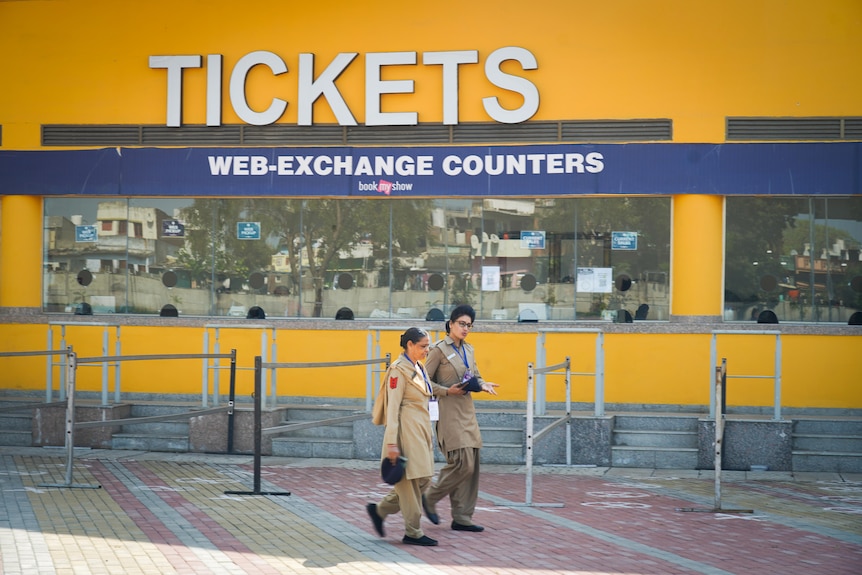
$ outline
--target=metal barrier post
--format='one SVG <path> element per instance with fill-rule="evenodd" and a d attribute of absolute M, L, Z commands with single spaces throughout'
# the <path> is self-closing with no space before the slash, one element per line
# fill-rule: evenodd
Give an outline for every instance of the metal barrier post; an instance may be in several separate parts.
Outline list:
<path fill-rule="evenodd" d="M 253 491 L 249 492 L 237 491 L 225 491 L 224 494 L 243 495 L 266 495 L 289 496 L 291 492 L 261 492 L 261 461 L 262 439 L 262 407 L 261 400 L 262 392 L 261 379 L 262 367 L 261 356 L 257 355 L 254 361 L 254 428 Z"/>
<path fill-rule="evenodd" d="M 714 376 L 715 378 L 714 370 L 717 369 L 717 335 L 714 331 L 711 335 L 710 360 L 710 380 L 714 382 Z M 716 415 L 716 398 L 714 393 L 709 393 L 709 417 L 714 419 Z"/>
<path fill-rule="evenodd" d="M 721 406 L 720 413 L 717 413 L 715 419 L 715 457 L 714 461 L 715 473 L 715 488 L 714 509 L 721 509 L 721 481 L 722 459 L 723 444 L 725 420 L 725 409 L 724 394 L 726 379 L 726 358 L 723 357 L 721 367 L 716 367 L 715 382 L 715 389 L 716 403 L 721 400 Z"/>
<path fill-rule="evenodd" d="M 114 363 L 115 372 L 114 373 L 115 377 L 114 388 L 114 400 L 115 404 L 119 404 L 121 401 L 121 362 L 119 361 Z M 121 355 L 121 349 L 120 326 L 116 326 L 115 347 L 115 355 L 120 358 Z"/>
<path fill-rule="evenodd" d="M 595 385 L 594 414 L 597 418 L 605 415 L 604 402 L 604 361 L 603 334 L 600 330 L 596 337 L 596 348 Z"/>
<path fill-rule="evenodd" d="M 68 385 L 65 427 L 65 444 L 67 455 L 65 474 L 65 483 L 61 484 L 40 484 L 41 487 L 72 487 L 98 489 L 101 485 L 78 485 L 72 484 L 73 473 L 74 451 L 75 407 L 75 393 L 77 362 L 77 357 L 70 346 L 65 355 L 67 359 L 66 364 L 67 375 L 66 380 Z"/>
<path fill-rule="evenodd" d="M 51 403 L 53 395 L 53 373 L 54 357 L 50 353 L 46 358 L 47 367 L 46 380 L 46 403 Z M 53 330 L 49 324 L 48 331 L 48 340 L 46 350 L 53 351 Z"/>
<path fill-rule="evenodd" d="M 714 445 L 714 508 L 677 508 L 676 511 L 685 512 L 737 513 L 753 513 L 753 509 L 722 509 L 721 477 L 723 444 L 725 424 L 725 404 L 724 400 L 727 378 L 727 358 L 722 358 L 721 366 L 714 366 L 713 384 L 711 394 L 716 407 Z"/>
<path fill-rule="evenodd" d="M 533 421 L 534 399 L 534 372 L 532 363 L 528 363 L 527 409 L 526 432 L 526 468 L 526 505 L 532 505 L 532 473 L 533 451 Z"/>
<path fill-rule="evenodd" d="M 109 363 L 105 360 L 102 364 L 102 405 L 105 406 L 109 405 L 108 398 L 108 369 Z M 106 325 L 103 330 L 102 345 L 102 355 L 106 357 L 110 355 L 109 351 L 108 332 L 108 328 Z"/>
<path fill-rule="evenodd" d="M 277 407 L 277 373 L 275 369 L 271 367 L 270 371 L 271 393 L 271 402 L 273 408 Z M 277 332 L 276 328 L 272 328 L 271 335 L 271 352 L 270 356 L 273 362 L 277 361 Z"/>
<path fill-rule="evenodd" d="M 67 403 L 65 427 L 65 445 L 67 453 L 67 460 L 65 480 L 67 484 L 71 484 L 72 480 L 74 452 L 74 434 L 75 412 L 75 392 L 77 359 L 75 353 L 70 351 L 67 357 L 67 380 L 69 389 L 67 394 L 68 398 Z"/>
<path fill-rule="evenodd" d="M 533 491 L 533 480 L 532 475 L 534 447 L 534 443 L 545 436 L 551 431 L 564 423 L 566 423 L 567 464 L 571 466 L 571 420 L 569 388 L 568 384 L 570 372 L 570 359 L 568 356 L 565 362 L 557 365 L 534 368 L 533 363 L 528 363 L 526 421 L 526 440 L 525 467 L 526 483 L 525 490 L 526 496 L 524 504 L 508 504 L 508 506 L 534 506 L 532 499 Z M 554 375 L 565 375 L 567 386 L 567 411 L 566 415 L 545 427 L 539 433 L 534 433 L 534 408 L 535 394 L 534 394 L 536 374 L 551 373 L 560 369 L 566 370 L 563 374 L 558 373 Z M 535 504 L 535 506 L 548 507 L 562 507 L 562 504 Z"/>
<path fill-rule="evenodd" d="M 261 395 L 262 393 L 261 402 L 262 408 L 266 408 L 268 387 L 267 382 L 268 379 L 266 370 L 261 370 L 260 374 L 261 380 Z M 261 336 L 261 352 L 260 354 L 262 363 L 267 363 L 268 349 L 266 342 L 266 331 L 262 329 Z"/>
<path fill-rule="evenodd" d="M 236 349 L 232 349 L 230 363 L 231 363 L 230 382 L 229 407 L 228 416 L 228 426 L 227 449 L 228 454 L 233 453 L 234 429 L 235 387 L 236 363 Z"/>
<path fill-rule="evenodd" d="M 209 381 L 209 360 L 206 356 L 209 352 L 209 332 L 205 327 L 204 334 L 203 356 L 202 363 L 203 361 L 202 374 L 202 407 L 206 408 L 208 405 Z"/>
<path fill-rule="evenodd" d="M 544 374 L 540 374 L 535 380 L 536 390 L 535 415 L 545 415 L 546 406 L 545 405 L 545 393 L 546 391 Z M 537 338 L 536 361 L 536 365 L 545 365 L 545 332 L 539 331 Z"/>
<path fill-rule="evenodd" d="M 782 360 L 782 347 L 780 334 L 776 334 L 775 353 L 775 364 L 774 371 L 775 375 L 774 384 L 774 421 L 781 421 L 781 412 Z"/>
<path fill-rule="evenodd" d="M 212 397 L 213 405 L 218 407 L 219 401 L 220 368 L 220 363 L 218 359 L 214 359 L 214 363 L 215 371 L 213 379 L 213 393 Z M 220 353 L 220 332 L 218 326 L 215 329 L 215 334 L 214 353 L 219 356 Z M 255 392 L 259 394 L 259 390 Z"/>
<path fill-rule="evenodd" d="M 566 429 L 566 465 L 571 466 L 572 449 L 571 424 L 571 388 L 570 381 L 571 377 L 570 356 L 566 356 L 565 380 L 566 402 L 566 414 L 567 418 Z"/>
<path fill-rule="evenodd" d="M 373 403 L 373 373 L 372 364 L 366 364 L 366 411 L 372 411 Z M 367 335 L 366 357 L 372 358 L 373 344 L 373 339 L 370 330 Z"/>

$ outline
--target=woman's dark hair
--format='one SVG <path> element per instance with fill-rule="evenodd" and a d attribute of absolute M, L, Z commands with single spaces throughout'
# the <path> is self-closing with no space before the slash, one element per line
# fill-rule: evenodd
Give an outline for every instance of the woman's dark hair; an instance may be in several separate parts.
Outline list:
<path fill-rule="evenodd" d="M 406 351 L 408 342 L 412 342 L 415 344 L 429 336 L 427 331 L 421 328 L 415 327 L 411 327 L 402 334 L 400 340 L 400 345 Z"/>
<path fill-rule="evenodd" d="M 465 315 L 470 316 L 471 323 L 475 321 L 475 310 L 469 304 L 462 304 L 455 307 L 452 311 L 448 320 L 445 325 L 445 330 L 447 334 L 450 332 L 450 323 Z"/>

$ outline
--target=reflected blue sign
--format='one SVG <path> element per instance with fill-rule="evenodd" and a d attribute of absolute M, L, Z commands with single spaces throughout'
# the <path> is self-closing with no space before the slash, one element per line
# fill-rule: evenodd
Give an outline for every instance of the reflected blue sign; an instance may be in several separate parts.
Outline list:
<path fill-rule="evenodd" d="M 162 223 L 162 237 L 184 237 L 184 230 L 185 232 L 184 224 L 177 220 L 164 220 Z"/>
<path fill-rule="evenodd" d="M 75 242 L 94 242 L 98 241 L 98 235 L 96 225 L 75 225 Z"/>
<path fill-rule="evenodd" d="M 520 231 L 520 247 L 523 249 L 536 249 L 540 250 L 545 249 L 546 231 Z"/>
<path fill-rule="evenodd" d="M 637 250 L 637 232 L 629 231 L 612 231 L 611 241 L 611 246 L 612 250 Z"/>
<path fill-rule="evenodd" d="M 237 238 L 241 240 L 257 240 L 261 239 L 261 227 L 259 222 L 237 222 Z"/>

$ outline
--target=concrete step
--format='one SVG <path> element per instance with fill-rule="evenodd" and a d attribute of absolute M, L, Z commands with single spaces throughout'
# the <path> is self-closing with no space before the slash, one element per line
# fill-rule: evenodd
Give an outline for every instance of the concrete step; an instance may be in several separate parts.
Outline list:
<path fill-rule="evenodd" d="M 523 446 L 525 439 L 525 432 L 523 428 L 519 427 L 480 427 L 481 436 L 484 444 L 492 443 L 515 444 Z"/>
<path fill-rule="evenodd" d="M 613 446 L 672 448 L 698 448 L 698 434 L 694 431 L 664 431 L 650 430 L 614 429 L 613 434 Z"/>
<path fill-rule="evenodd" d="M 798 451 L 817 452 L 821 451 L 838 452 L 845 452 L 862 454 L 862 436 L 856 435 L 801 434 L 794 433 L 792 437 L 793 439 L 793 450 Z"/>
<path fill-rule="evenodd" d="M 19 431 L 30 431 L 32 427 L 32 412 L 28 410 L 25 412 L 12 412 L 0 413 L 0 430 Z"/>
<path fill-rule="evenodd" d="M 119 433 L 112 436 L 112 449 L 125 450 L 133 450 L 163 452 L 189 452 L 189 439 L 188 435 L 175 435 L 148 433 Z"/>
<path fill-rule="evenodd" d="M 489 443 L 483 441 L 483 447 L 480 451 L 480 462 L 490 464 L 498 464 L 517 465 L 525 463 L 525 449 L 523 445 L 519 443 Z"/>
<path fill-rule="evenodd" d="M 817 419 L 805 418 L 795 419 L 792 431 L 794 435 L 822 434 L 831 435 L 845 435 L 862 436 L 862 419 L 849 418 L 823 419 Z"/>
<path fill-rule="evenodd" d="M 354 406 L 303 406 L 301 407 L 289 407 L 284 410 L 284 420 L 293 422 L 310 421 L 342 417 L 365 409 Z"/>
<path fill-rule="evenodd" d="M 353 421 L 339 424 L 326 425 L 293 431 L 285 432 L 277 435 L 277 437 L 286 438 L 315 438 L 352 440 L 353 436 Z M 287 425 L 312 421 L 320 421 L 316 419 L 293 419 L 281 421 L 280 425 Z"/>
<path fill-rule="evenodd" d="M 614 430 L 630 430 L 647 431 L 651 430 L 660 431 L 680 431 L 697 432 L 698 426 L 698 417 L 688 416 L 656 415 L 615 415 L 613 426 Z"/>
<path fill-rule="evenodd" d="M 188 437 L 189 433 L 189 425 L 188 421 L 170 421 L 166 422 L 157 422 L 134 424 L 126 424 L 122 426 L 122 433 L 135 435 L 140 434 L 147 435 L 151 434 L 160 435 L 185 436 Z"/>
<path fill-rule="evenodd" d="M 350 459 L 354 457 L 354 445 L 352 439 L 332 439 L 312 437 L 273 437 L 272 442 L 272 454 L 276 456 L 310 458 L 339 458 Z"/>
<path fill-rule="evenodd" d="M 5 446 L 32 446 L 32 432 L 29 430 L 0 430 L 0 445 Z"/>
<path fill-rule="evenodd" d="M 862 453 L 858 453 L 798 451 L 794 450 L 791 455 L 792 461 L 792 471 L 797 472 L 809 471 L 814 472 L 849 473 L 862 473 Z"/>
<path fill-rule="evenodd" d="M 667 448 L 624 446 L 611 446 L 611 467 L 638 468 L 679 469 L 696 469 L 698 462 L 698 448 Z"/>

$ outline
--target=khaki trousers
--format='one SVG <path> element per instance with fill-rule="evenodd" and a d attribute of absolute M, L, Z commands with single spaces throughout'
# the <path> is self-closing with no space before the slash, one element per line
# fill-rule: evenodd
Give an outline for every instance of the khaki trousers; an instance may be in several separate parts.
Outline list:
<path fill-rule="evenodd" d="M 410 480 L 405 478 L 395 484 L 393 488 L 377 505 L 377 511 L 379 516 L 384 519 L 389 515 L 401 511 L 405 525 L 405 533 L 408 537 L 421 538 L 424 534 L 420 525 L 422 512 L 421 503 L 421 495 L 431 482 L 430 476 Z"/>
<path fill-rule="evenodd" d="M 429 488 L 426 494 L 426 501 L 431 509 L 435 509 L 437 503 L 448 495 L 450 498 L 453 521 L 463 525 L 473 525 L 472 516 L 474 512 L 478 496 L 479 474 L 479 448 L 463 448 L 458 450 L 447 452 L 447 464 L 441 469 L 437 482 Z"/>

